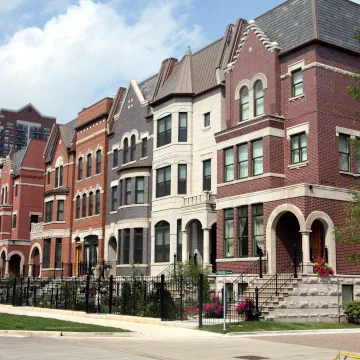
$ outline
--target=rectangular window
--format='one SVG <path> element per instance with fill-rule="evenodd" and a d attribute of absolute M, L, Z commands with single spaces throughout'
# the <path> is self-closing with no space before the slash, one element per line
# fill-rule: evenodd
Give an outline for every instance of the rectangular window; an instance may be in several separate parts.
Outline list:
<path fill-rule="evenodd" d="M 89 214 L 87 215 L 92 216 L 93 214 L 93 207 L 94 197 L 93 192 L 90 192 L 89 195 Z"/>
<path fill-rule="evenodd" d="M 118 207 L 118 188 L 119 187 L 116 186 L 112 187 L 111 196 L 111 211 L 116 211 Z"/>
<path fill-rule="evenodd" d="M 18 184 L 15 184 L 15 197 L 19 196 L 18 195 Z"/>
<path fill-rule="evenodd" d="M 123 204 L 123 180 L 120 180 L 120 193 L 119 206 L 122 206 Z"/>
<path fill-rule="evenodd" d="M 143 204 L 144 202 L 144 177 L 137 177 L 136 180 L 136 194 L 135 192 L 136 200 L 136 204 Z"/>
<path fill-rule="evenodd" d="M 255 256 L 259 256 L 261 251 L 263 254 L 264 248 L 264 235 L 263 214 L 263 204 L 257 204 L 252 206 L 253 218 L 253 255 Z"/>
<path fill-rule="evenodd" d="M 224 181 L 226 182 L 234 180 L 234 150 L 233 148 L 229 148 L 224 150 Z"/>
<path fill-rule="evenodd" d="M 76 199 L 76 219 L 79 219 L 80 217 L 80 212 L 81 200 L 80 196 L 77 196 Z"/>
<path fill-rule="evenodd" d="M 350 142 L 350 136 L 341 134 L 339 134 L 339 149 L 340 165 L 340 169 L 341 171 L 350 172 L 350 145 L 349 140 Z"/>
<path fill-rule="evenodd" d="M 171 125 L 172 120 L 171 115 L 162 118 L 158 120 L 157 129 L 157 147 L 160 147 L 171 143 Z"/>
<path fill-rule="evenodd" d="M 124 249 L 123 252 L 123 263 L 125 264 L 129 264 L 130 262 L 130 229 L 124 229 L 123 232 Z"/>
<path fill-rule="evenodd" d="M 144 158 L 148 156 L 148 140 L 147 138 L 143 138 L 142 140 L 141 157 Z"/>
<path fill-rule="evenodd" d="M 50 267 L 50 259 L 51 243 L 51 239 L 45 239 L 44 242 L 44 247 L 43 252 L 44 250 L 42 265 L 45 269 Z"/>
<path fill-rule="evenodd" d="M 170 228 L 168 224 L 163 224 L 161 225 L 156 227 L 155 232 L 155 262 L 169 262 L 170 258 Z"/>
<path fill-rule="evenodd" d="M 51 173 L 49 170 L 47 173 L 47 185 L 50 185 L 51 179 Z"/>
<path fill-rule="evenodd" d="M 55 256 L 55 268 L 57 268 L 58 269 L 62 267 L 61 261 L 62 245 L 62 239 L 60 238 L 56 238 Z"/>
<path fill-rule="evenodd" d="M 96 174 L 100 174 L 101 172 L 102 156 L 101 150 L 97 150 L 96 155 Z"/>
<path fill-rule="evenodd" d="M 82 199 L 82 217 L 85 218 L 86 216 L 87 210 L 86 212 L 87 208 L 87 203 L 86 194 L 83 194 Z"/>
<path fill-rule="evenodd" d="M 301 69 L 297 70 L 292 73 L 292 96 L 295 97 L 303 95 L 303 73 Z"/>
<path fill-rule="evenodd" d="M 230 257 L 234 257 L 234 213 L 233 209 L 228 209 L 224 210 L 224 255 L 226 258 Z"/>
<path fill-rule="evenodd" d="M 57 221 L 63 221 L 64 219 L 64 200 L 58 200 L 57 215 Z"/>
<path fill-rule="evenodd" d="M 183 220 L 179 219 L 177 221 L 177 261 L 182 261 L 182 230 L 181 232 L 182 225 L 182 221 Z"/>
<path fill-rule="evenodd" d="M 157 170 L 156 179 L 156 197 L 161 197 L 166 196 L 171 194 L 171 166 L 169 166 Z"/>
<path fill-rule="evenodd" d="M 208 160 L 203 161 L 203 190 L 206 191 L 211 191 L 211 161 L 210 159 Z"/>
<path fill-rule="evenodd" d="M 31 224 L 35 223 L 36 225 L 39 221 L 39 216 L 37 215 L 31 215 L 30 220 L 30 232 L 31 230 Z M 1 222 L 0 224 L 0 231 L 1 229 Z M 1 221 L 1 217 L 0 219 Z"/>
<path fill-rule="evenodd" d="M 179 128 L 178 141 L 181 142 L 187 142 L 187 113 L 182 112 L 180 113 L 179 114 Z"/>
<path fill-rule="evenodd" d="M 134 231 L 135 232 L 134 237 L 134 262 L 138 264 L 142 264 L 143 262 L 143 229 L 141 228 L 135 228 Z"/>
<path fill-rule="evenodd" d="M 61 166 L 57 169 L 59 169 L 59 175 L 58 173 L 59 177 L 58 182 L 58 187 L 62 187 L 63 185 L 63 166 Z"/>
<path fill-rule="evenodd" d="M 204 115 L 204 127 L 206 127 L 210 126 L 210 112 L 206 113 Z"/>
<path fill-rule="evenodd" d="M 125 180 L 125 205 L 128 205 L 132 203 L 131 198 L 132 183 L 131 178 L 129 178 Z"/>
<path fill-rule="evenodd" d="M 100 213 L 100 190 L 97 190 L 96 193 L 96 197 L 95 201 L 96 199 L 95 208 L 95 215 L 99 215 Z"/>
<path fill-rule="evenodd" d="M 263 174 L 263 143 L 262 139 L 251 142 L 253 143 L 252 144 L 252 151 L 253 171 L 253 176 Z"/>
<path fill-rule="evenodd" d="M 238 225 L 239 247 L 239 257 L 247 257 L 248 255 L 248 208 L 247 206 L 243 206 L 238 208 Z"/>
<path fill-rule="evenodd" d="M 291 146 L 292 160 L 292 164 L 295 164 L 307 161 L 307 138 L 305 133 L 301 133 L 303 134 L 297 134 L 291 137 Z"/>
<path fill-rule="evenodd" d="M 240 179 L 247 178 L 248 176 L 248 144 L 246 143 L 238 146 L 238 178 Z"/>
<path fill-rule="evenodd" d="M 114 149 L 113 152 L 113 162 L 112 166 L 113 168 L 118 167 L 118 149 Z"/>
<path fill-rule="evenodd" d="M 55 173 L 55 186 L 56 188 L 59 187 L 59 168 L 60 167 L 56 168 Z"/>
<path fill-rule="evenodd" d="M 93 155 L 89 154 L 87 156 L 87 166 L 86 177 L 91 177 L 92 173 L 92 156 Z"/>
<path fill-rule="evenodd" d="M 16 229 L 17 223 L 17 215 L 15 214 L 13 214 L 13 221 L 12 228 L 15 229 Z"/>
<path fill-rule="evenodd" d="M 79 158 L 78 163 L 78 180 L 82 180 L 83 174 L 83 158 L 81 158 L 83 157 Z"/>
<path fill-rule="evenodd" d="M 343 309 L 345 308 L 347 303 L 353 301 L 354 299 L 353 289 L 353 285 L 342 285 L 342 305 Z"/>
<path fill-rule="evenodd" d="M 178 167 L 178 194 L 186 194 L 187 192 L 187 165 L 185 164 L 179 164 Z"/>
<path fill-rule="evenodd" d="M 45 220 L 46 223 L 52 222 L 52 215 L 53 205 L 53 201 L 48 201 L 50 202 L 46 202 L 45 209 L 46 209 Z"/>

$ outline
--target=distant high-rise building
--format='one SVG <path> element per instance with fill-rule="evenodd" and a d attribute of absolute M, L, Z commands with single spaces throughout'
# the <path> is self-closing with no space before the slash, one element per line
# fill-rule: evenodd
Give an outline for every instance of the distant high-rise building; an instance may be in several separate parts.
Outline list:
<path fill-rule="evenodd" d="M 18 150 L 27 146 L 27 145 L 31 139 L 38 139 L 47 140 L 50 134 L 52 127 L 56 121 L 56 117 L 47 116 L 43 115 L 35 106 L 30 103 L 17 110 L 4 109 L 0 108 L 0 157 L 6 157 L 12 148 L 13 149 Z"/>

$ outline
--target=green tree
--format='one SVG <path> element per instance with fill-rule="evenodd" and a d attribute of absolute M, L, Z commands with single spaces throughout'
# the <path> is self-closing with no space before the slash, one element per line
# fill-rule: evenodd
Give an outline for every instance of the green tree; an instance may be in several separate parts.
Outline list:
<path fill-rule="evenodd" d="M 345 208 L 346 217 L 344 226 L 335 228 L 335 235 L 337 243 L 348 244 L 360 244 L 360 194 L 357 190 L 352 190 L 351 193 L 353 202 L 346 203 Z M 357 74 L 355 77 L 355 84 L 348 86 L 348 91 L 351 97 L 355 100 L 360 101 L 360 72 L 357 72 Z M 350 141 L 354 147 L 356 152 L 357 158 L 360 158 L 360 141 L 357 139 L 355 139 Z M 347 259 L 352 262 L 360 263 L 360 253 L 354 253 Z M 360 29 L 356 33 L 355 37 L 360 43 Z M 356 115 L 360 117 L 360 112 Z"/>

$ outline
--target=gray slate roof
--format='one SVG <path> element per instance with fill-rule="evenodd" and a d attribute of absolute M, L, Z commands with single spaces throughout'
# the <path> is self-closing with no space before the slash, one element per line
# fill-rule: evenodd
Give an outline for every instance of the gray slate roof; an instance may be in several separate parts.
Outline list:
<path fill-rule="evenodd" d="M 150 101 L 151 101 L 153 96 L 153 92 L 157 82 L 157 78 L 158 74 L 155 74 L 149 78 L 139 83 L 138 86 L 145 100 Z"/>
<path fill-rule="evenodd" d="M 289 0 L 276 7 L 255 19 L 257 25 L 267 36 L 270 40 L 278 42 L 281 48 L 281 52 L 286 52 L 314 39 L 318 39 L 351 50 L 360 51 L 360 44 L 353 39 L 356 30 L 360 28 L 360 6 L 357 4 L 348 0 Z"/>
<path fill-rule="evenodd" d="M 66 125 L 59 125 L 59 127 L 60 133 L 66 147 L 71 147 L 71 144 L 75 135 L 75 131 L 73 127 Z"/>
<path fill-rule="evenodd" d="M 13 154 L 11 158 L 11 165 L 14 172 L 15 177 L 16 176 L 20 174 L 20 168 L 25 155 L 27 150 L 28 146 L 25 147 L 19 150 L 14 153 Z"/>

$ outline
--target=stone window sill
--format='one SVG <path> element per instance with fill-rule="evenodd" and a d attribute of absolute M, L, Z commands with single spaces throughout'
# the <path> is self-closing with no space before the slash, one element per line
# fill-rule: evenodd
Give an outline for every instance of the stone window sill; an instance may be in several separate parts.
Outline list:
<path fill-rule="evenodd" d="M 211 126 L 206 126 L 208 127 L 204 127 L 202 130 L 203 132 L 207 132 L 211 130 Z"/>
<path fill-rule="evenodd" d="M 144 204 L 135 204 L 123 205 L 118 208 L 119 209 L 121 209 L 133 207 L 145 207 L 150 205 L 146 203 Z"/>
<path fill-rule="evenodd" d="M 110 215 L 117 214 L 117 211 L 112 211 L 111 210 Z"/>
<path fill-rule="evenodd" d="M 261 114 L 249 119 L 241 121 L 238 122 L 238 125 L 242 124 L 240 125 L 246 124 L 261 118 L 264 117 L 265 114 Z"/>
<path fill-rule="evenodd" d="M 101 216 L 99 215 L 101 214 L 98 214 L 90 216 L 86 217 L 84 217 L 77 219 L 73 219 L 76 221 L 84 220 L 93 218 Z"/>
<path fill-rule="evenodd" d="M 148 158 L 148 156 L 144 157 L 141 157 L 140 160 L 144 160 Z"/>
<path fill-rule="evenodd" d="M 304 167 L 306 167 L 309 163 L 310 162 L 306 161 L 304 162 L 293 164 L 288 165 L 288 169 L 293 170 L 291 169 L 296 169 Z"/>
<path fill-rule="evenodd" d="M 114 167 L 112 167 L 112 170 L 117 170 L 118 168 L 118 166 Z"/>
<path fill-rule="evenodd" d="M 130 164 L 136 163 L 136 160 L 132 160 L 134 161 L 131 161 L 121 165 L 121 167 L 128 166 Z"/>
<path fill-rule="evenodd" d="M 340 171 L 340 174 L 347 175 L 355 177 L 360 177 L 360 174 L 349 172 L 344 171 Z"/>
<path fill-rule="evenodd" d="M 295 97 L 293 97 L 289 99 L 289 103 L 294 102 L 298 100 L 300 100 L 306 96 L 303 94 Z"/>

